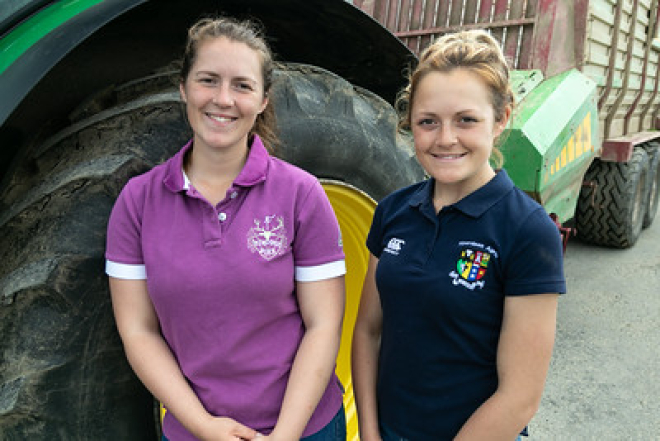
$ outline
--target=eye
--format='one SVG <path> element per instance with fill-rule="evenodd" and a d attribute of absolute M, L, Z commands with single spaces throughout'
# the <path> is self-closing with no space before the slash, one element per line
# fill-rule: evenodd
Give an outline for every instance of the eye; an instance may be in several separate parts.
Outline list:
<path fill-rule="evenodd" d="M 420 119 L 417 121 L 417 125 L 422 126 L 428 126 L 436 124 L 436 123 L 433 119 L 429 118 L 422 118 L 424 119 Z"/>
<path fill-rule="evenodd" d="M 235 83 L 236 90 L 246 91 L 250 91 L 254 90 L 254 88 L 252 84 L 248 82 L 239 82 Z"/>
<path fill-rule="evenodd" d="M 478 121 L 478 119 L 474 117 L 470 116 L 463 116 L 459 117 L 459 123 L 464 125 L 468 125 L 477 123 Z"/>
<path fill-rule="evenodd" d="M 208 77 L 204 76 L 206 77 L 199 77 L 197 81 L 202 84 L 205 85 L 214 85 L 217 83 L 217 79 L 214 77 Z"/>

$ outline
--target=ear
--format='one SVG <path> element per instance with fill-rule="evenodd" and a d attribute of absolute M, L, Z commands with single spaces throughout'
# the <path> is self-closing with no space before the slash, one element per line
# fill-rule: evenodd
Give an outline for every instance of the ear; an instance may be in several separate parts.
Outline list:
<path fill-rule="evenodd" d="M 502 134 L 508 123 L 511 116 L 512 110 L 510 105 L 509 105 L 505 107 L 501 120 L 497 121 L 495 125 L 495 136 L 496 138 Z"/>
<path fill-rule="evenodd" d="M 187 99 L 185 89 L 184 83 L 182 81 L 179 85 L 179 89 L 181 98 L 184 103 L 187 103 Z"/>
<path fill-rule="evenodd" d="M 258 113 L 260 114 L 264 111 L 268 104 L 269 100 L 268 96 L 265 92 L 264 94 L 264 97 L 260 109 Z"/>

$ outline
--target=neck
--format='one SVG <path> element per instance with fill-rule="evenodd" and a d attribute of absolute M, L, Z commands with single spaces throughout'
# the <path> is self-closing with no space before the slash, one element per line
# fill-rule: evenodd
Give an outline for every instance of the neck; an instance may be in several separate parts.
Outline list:
<path fill-rule="evenodd" d="M 222 150 L 220 151 L 202 148 L 201 149 L 194 145 L 186 159 L 184 167 L 188 176 L 191 181 L 201 181 L 212 185 L 214 182 L 218 183 L 233 182 L 245 165 L 249 151 L 247 147 L 239 149 Z"/>
<path fill-rule="evenodd" d="M 449 184 L 443 183 L 437 180 L 435 182 L 433 196 L 433 203 L 437 213 L 445 206 L 454 204 L 485 185 L 495 176 L 495 172 L 492 168 L 488 167 L 488 169 L 478 177 L 467 182 L 460 182 Z"/>

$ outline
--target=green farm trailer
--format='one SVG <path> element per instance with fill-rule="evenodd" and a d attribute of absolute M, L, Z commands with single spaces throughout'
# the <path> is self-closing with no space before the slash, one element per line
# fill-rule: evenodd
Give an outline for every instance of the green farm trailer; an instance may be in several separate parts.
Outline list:
<path fill-rule="evenodd" d="M 402 40 L 416 54 L 438 35 L 462 29 L 478 28 L 487 29 L 502 42 L 506 57 L 515 70 L 512 82 L 519 101 L 511 127 L 512 133 L 504 146 L 505 167 L 518 186 L 543 204 L 547 211 L 563 223 L 568 222 L 582 239 L 597 244 L 621 248 L 632 246 L 638 239 L 642 228 L 650 226 L 657 211 L 660 154 L 658 150 L 660 100 L 658 96 L 659 76 L 658 0 L 533 0 L 529 1 L 479 0 L 440 1 L 358 0 L 354 3 L 373 16 Z"/>
<path fill-rule="evenodd" d="M 658 0 L 226 0 L 2 0 L 0 12 L 0 441 L 34 439 L 99 440 L 156 440 L 159 408 L 128 367 L 114 324 L 104 269 L 105 228 L 112 204 L 125 181 L 170 157 L 191 135 L 184 119 L 176 82 L 176 57 L 182 52 L 187 27 L 202 15 L 220 14 L 260 20 L 280 63 L 274 97 L 280 129 L 279 156 L 315 174 L 324 185 L 341 224 L 348 265 L 346 318 L 337 371 L 345 387 L 349 439 L 358 439 L 349 365 L 350 339 L 368 256 L 364 244 L 376 201 L 395 189 L 424 178 L 407 137 L 395 133 L 394 97 L 405 83 L 403 73 L 423 47 L 439 35 L 459 29 L 486 28 L 500 40 L 514 69 L 512 80 L 518 104 L 504 148 L 505 167 L 518 186 L 540 202 L 563 229 L 595 244 L 625 248 L 639 240 L 657 212 L 659 80 L 657 29 Z"/>

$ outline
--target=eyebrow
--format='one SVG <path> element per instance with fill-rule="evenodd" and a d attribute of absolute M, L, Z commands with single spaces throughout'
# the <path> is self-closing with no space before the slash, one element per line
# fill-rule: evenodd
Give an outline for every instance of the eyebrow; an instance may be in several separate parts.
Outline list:
<path fill-rule="evenodd" d="M 204 76 L 221 77 L 221 75 L 218 75 L 216 72 L 210 71 L 201 70 L 194 73 L 194 75 L 198 77 L 200 76 Z M 250 77 L 242 76 L 238 76 L 240 77 L 234 77 L 230 79 L 233 81 L 246 81 L 255 84 L 259 83 L 254 79 Z"/>

